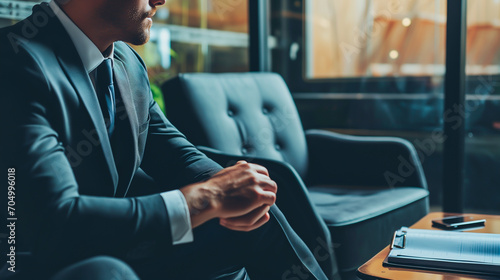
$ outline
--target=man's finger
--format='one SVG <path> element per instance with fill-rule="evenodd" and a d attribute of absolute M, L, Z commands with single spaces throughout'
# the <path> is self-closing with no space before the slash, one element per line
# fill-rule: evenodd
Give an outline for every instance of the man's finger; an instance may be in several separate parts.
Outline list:
<path fill-rule="evenodd" d="M 258 202 L 262 205 L 266 205 L 270 206 L 274 204 L 276 201 L 276 193 L 275 193 L 272 191 L 266 191 L 262 189 L 258 189 L 257 192 L 258 192 L 260 196 Z"/>
<path fill-rule="evenodd" d="M 262 178 L 262 182 L 258 185 L 265 191 L 267 191 L 272 192 L 276 194 L 278 189 L 277 183 L 273 180 L 266 177 L 267 178 Z"/>
<path fill-rule="evenodd" d="M 265 215 L 260 218 L 256 223 L 250 226 L 235 226 L 228 224 L 224 224 L 221 220 L 220 225 L 232 230 L 239 231 L 248 232 L 256 229 L 260 227 L 269 221 L 270 217 L 269 213 L 265 213 Z"/>
<path fill-rule="evenodd" d="M 265 205 L 262 206 L 245 215 L 237 217 L 221 219 L 221 222 L 227 225 L 243 227 L 246 226 L 251 226 L 255 224 L 263 216 L 269 211 L 270 207 L 271 206 Z"/>
<path fill-rule="evenodd" d="M 264 175 L 269 176 L 269 174 L 268 170 L 264 167 L 260 165 L 252 163 L 248 163 L 248 162 L 244 160 L 239 160 L 235 165 L 235 166 L 239 165 L 246 164 L 252 169 L 256 171 L 256 172 Z"/>
<path fill-rule="evenodd" d="M 250 166 L 258 173 L 268 176 L 269 176 L 269 174 L 268 170 L 264 167 L 260 165 L 256 164 L 254 164 L 250 163 Z"/>
<path fill-rule="evenodd" d="M 261 174 L 254 174 L 250 176 L 243 177 L 239 183 L 251 186 L 257 186 L 261 188 L 262 190 L 277 193 L 277 183 L 273 180 L 268 177 L 268 176 Z"/>

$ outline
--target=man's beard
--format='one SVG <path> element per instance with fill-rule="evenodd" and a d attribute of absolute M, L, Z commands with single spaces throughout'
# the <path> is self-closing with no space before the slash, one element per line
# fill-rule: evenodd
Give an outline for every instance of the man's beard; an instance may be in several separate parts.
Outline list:
<path fill-rule="evenodd" d="M 128 39 L 129 40 L 123 40 L 131 44 L 136 45 L 142 45 L 148 42 L 150 38 L 150 30 L 149 28 L 145 30 L 143 29 L 138 29 L 136 33 L 135 31 Z"/>
<path fill-rule="evenodd" d="M 108 17 L 109 22 L 113 27 L 114 29 L 118 30 L 121 35 L 117 40 L 123 41 L 135 45 L 142 45 L 148 42 L 150 37 L 150 30 L 151 26 L 146 26 L 145 20 L 152 15 L 148 13 L 143 13 L 136 11 L 130 11 L 124 16 L 120 16 L 121 11 L 113 8 L 115 10 L 109 11 L 108 9 L 107 15 L 117 15 Z"/>
<path fill-rule="evenodd" d="M 133 29 L 124 34 L 125 38 L 122 40 L 135 45 L 142 45 L 148 42 L 150 37 L 150 32 L 151 26 L 148 20 L 146 24 L 146 19 L 149 15 L 146 13 L 142 14 L 133 14 L 129 16 L 130 20 L 128 23 L 134 23 L 130 25 Z"/>
<path fill-rule="evenodd" d="M 131 12 L 129 15 L 130 22 L 136 23 L 133 25 L 135 29 L 134 32 L 130 32 L 130 39 L 126 42 L 136 45 L 142 45 L 148 42 L 150 37 L 150 32 L 151 26 L 148 20 L 146 24 L 146 19 L 152 15 L 148 13 Z"/>

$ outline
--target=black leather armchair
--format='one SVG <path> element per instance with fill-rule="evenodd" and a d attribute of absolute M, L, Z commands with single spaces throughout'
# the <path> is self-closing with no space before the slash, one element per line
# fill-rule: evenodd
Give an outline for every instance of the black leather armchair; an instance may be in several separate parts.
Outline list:
<path fill-rule="evenodd" d="M 273 178 L 278 181 L 278 205 L 285 214 L 293 227 L 314 253 L 324 244 L 334 247 L 335 253 L 331 253 L 325 262 L 317 252 L 316 257 L 333 278 L 338 269 L 343 279 L 352 278 L 358 267 L 390 242 L 393 231 L 402 226 L 409 226 L 428 212 L 428 193 L 425 177 L 415 149 L 407 140 L 391 137 L 360 137 L 343 135 L 323 130 L 303 131 L 298 113 L 287 86 L 279 75 L 271 73 L 236 73 L 232 74 L 182 74 L 164 84 L 162 88 L 168 117 L 194 144 L 211 148 L 201 148 L 209 155 L 223 165 L 241 158 L 262 164 L 269 169 Z M 326 225 L 332 238 L 323 236 Z"/>

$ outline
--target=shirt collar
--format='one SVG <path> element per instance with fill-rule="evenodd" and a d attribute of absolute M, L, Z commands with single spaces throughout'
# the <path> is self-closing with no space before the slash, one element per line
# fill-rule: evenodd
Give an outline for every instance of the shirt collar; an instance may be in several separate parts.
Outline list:
<path fill-rule="evenodd" d="M 98 67 L 102 63 L 105 58 L 111 58 L 113 63 L 114 48 L 114 44 L 110 46 L 109 56 L 104 57 L 97 47 L 83 32 L 65 13 L 58 5 L 54 0 L 52 0 L 49 5 L 66 30 L 75 46 L 80 57 L 87 72 L 90 73 Z"/>

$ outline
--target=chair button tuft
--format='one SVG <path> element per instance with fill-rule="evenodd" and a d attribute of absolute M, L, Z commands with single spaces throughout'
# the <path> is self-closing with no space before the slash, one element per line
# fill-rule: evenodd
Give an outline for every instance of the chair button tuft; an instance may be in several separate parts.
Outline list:
<path fill-rule="evenodd" d="M 227 116 L 233 117 L 234 115 L 234 111 L 232 110 L 228 110 L 227 114 L 229 115 Z"/>
<path fill-rule="evenodd" d="M 262 110 L 263 114 L 266 115 L 270 112 L 269 111 L 265 106 Z"/>
<path fill-rule="evenodd" d="M 248 153 L 248 149 L 244 147 L 243 146 L 241 150 L 242 154 L 247 154 Z"/>
<path fill-rule="evenodd" d="M 281 150 L 282 149 L 281 145 L 277 144 L 275 144 L 275 149 L 277 150 Z"/>

